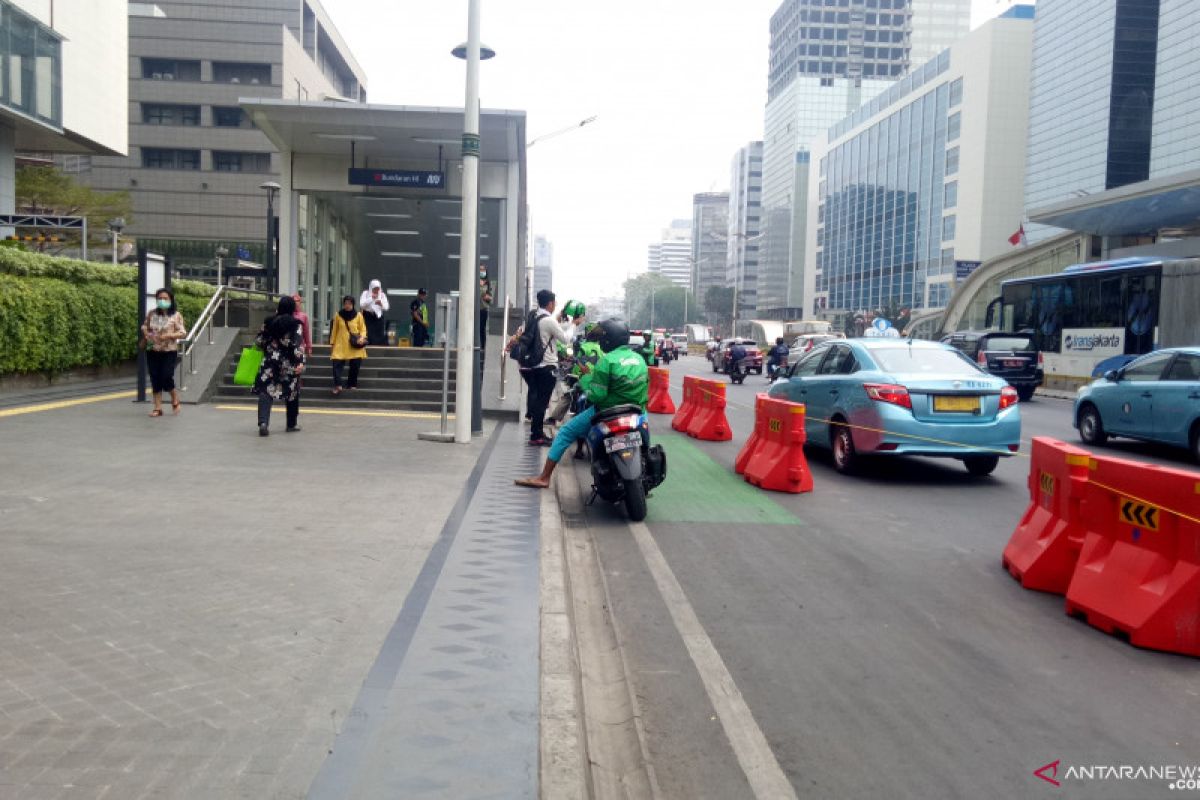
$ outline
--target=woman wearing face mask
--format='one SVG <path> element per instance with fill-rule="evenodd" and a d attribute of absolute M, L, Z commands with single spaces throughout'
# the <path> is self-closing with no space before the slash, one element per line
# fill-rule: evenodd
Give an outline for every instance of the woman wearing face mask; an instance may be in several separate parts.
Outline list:
<path fill-rule="evenodd" d="M 259 436 L 269 436 L 269 424 L 273 401 L 283 399 L 286 403 L 287 432 L 300 432 L 298 421 L 300 393 L 300 377 L 304 371 L 306 360 L 301 322 L 293 316 L 296 306 L 292 296 L 283 296 L 278 303 L 277 315 L 265 321 L 255 342 L 263 351 L 263 358 L 254 386 L 254 391 L 259 397 L 258 410 Z"/>
<path fill-rule="evenodd" d="M 491 305 L 494 299 L 493 288 L 487 276 L 486 268 L 481 265 L 479 269 L 479 315 L 480 319 L 479 330 L 481 352 L 486 348 L 487 330 L 487 324 Z"/>
<path fill-rule="evenodd" d="M 345 388 L 358 389 L 358 376 L 362 361 L 366 356 L 366 327 L 362 314 L 356 310 L 353 297 L 347 294 L 342 301 L 342 307 L 332 321 L 330 329 L 331 358 L 333 377 L 333 396 L 339 396 Z M 342 371 L 349 364 L 349 375 L 348 382 L 343 382 Z"/>
<path fill-rule="evenodd" d="M 156 291 L 156 307 L 147 316 L 141 328 L 143 338 L 147 364 L 152 386 L 154 407 L 149 416 L 162 417 L 162 392 L 170 392 L 173 414 L 178 415 L 180 408 L 180 398 L 173 378 L 176 363 L 179 340 L 186 337 L 187 333 L 182 315 L 177 311 L 173 295 L 167 288 Z"/>
<path fill-rule="evenodd" d="M 373 345 L 387 345 L 387 326 L 386 315 L 390 306 L 388 298 L 379 280 L 371 280 L 368 289 L 361 294 L 359 303 L 366 324 L 368 344 Z"/>

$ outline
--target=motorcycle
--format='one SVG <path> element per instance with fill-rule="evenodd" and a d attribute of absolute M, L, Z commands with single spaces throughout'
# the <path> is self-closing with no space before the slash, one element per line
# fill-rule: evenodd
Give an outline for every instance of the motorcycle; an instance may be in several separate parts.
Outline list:
<path fill-rule="evenodd" d="M 751 358 L 743 358 L 730 364 L 727 368 L 727 373 L 730 377 L 732 382 L 736 384 L 741 385 L 745 379 L 752 371 Z"/>
<path fill-rule="evenodd" d="M 643 521 L 647 513 L 647 498 L 650 492 L 664 481 L 666 476 L 666 454 L 660 445 L 647 446 L 649 434 L 645 410 L 635 405 L 619 405 L 597 413 L 587 437 L 593 484 L 593 492 L 589 505 L 598 497 L 613 504 L 623 503 L 631 521 Z"/>
<path fill-rule="evenodd" d="M 767 363 L 767 382 L 772 383 L 783 373 L 785 372 L 788 366 L 788 362 L 786 358 L 783 358 L 778 365 Z"/>

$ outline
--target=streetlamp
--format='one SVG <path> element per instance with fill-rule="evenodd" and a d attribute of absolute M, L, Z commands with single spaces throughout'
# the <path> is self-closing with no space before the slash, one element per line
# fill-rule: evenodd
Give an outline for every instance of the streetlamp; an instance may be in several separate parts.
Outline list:
<path fill-rule="evenodd" d="M 466 61 L 464 124 L 462 139 L 462 190 L 459 267 L 459 290 L 456 389 L 455 442 L 471 443 L 473 387 L 477 368 L 475 364 L 475 300 L 478 284 L 475 278 L 477 263 L 478 176 L 480 152 L 479 117 L 479 60 L 494 57 L 495 51 L 482 45 L 480 39 L 480 0 L 468 0 L 468 40 L 451 50 L 453 55 Z"/>
<path fill-rule="evenodd" d="M 118 242 L 120 234 L 126 225 L 125 218 L 119 217 L 108 220 L 107 225 L 112 237 L 112 262 L 114 265 L 118 263 Z"/>
<path fill-rule="evenodd" d="M 218 273 L 217 280 L 217 285 L 219 286 L 223 285 L 223 259 L 229 255 L 229 250 L 223 246 L 218 246 L 215 252 Z"/>
<path fill-rule="evenodd" d="M 268 291 L 278 291 L 279 284 L 274 241 L 274 210 L 273 206 L 275 193 L 281 190 L 281 185 L 274 181 L 268 181 L 260 184 L 259 188 L 265 190 L 268 198 L 267 213 L 266 244 L 266 268 L 268 284 Z"/>

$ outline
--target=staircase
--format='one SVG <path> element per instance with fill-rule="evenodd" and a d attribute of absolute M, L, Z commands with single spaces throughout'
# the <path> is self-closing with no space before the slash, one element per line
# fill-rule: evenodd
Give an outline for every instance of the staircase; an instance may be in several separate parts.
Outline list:
<path fill-rule="evenodd" d="M 329 345 L 314 345 L 303 376 L 302 407 L 441 413 L 443 350 L 434 348 L 368 347 L 368 355 L 360 368 L 357 390 L 344 390 L 338 398 L 332 395 L 332 370 Z M 243 403 L 256 400 L 249 388 L 234 385 L 233 379 L 241 348 L 235 347 L 211 401 L 215 403 Z M 450 357 L 450 371 L 449 412 L 454 413 L 455 354 L 452 350 Z"/>

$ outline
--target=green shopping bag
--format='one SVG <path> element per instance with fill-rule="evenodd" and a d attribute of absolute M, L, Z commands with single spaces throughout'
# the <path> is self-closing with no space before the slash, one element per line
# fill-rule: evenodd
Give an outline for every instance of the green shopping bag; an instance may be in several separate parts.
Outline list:
<path fill-rule="evenodd" d="M 263 351 L 257 346 L 243 348 L 241 353 L 234 376 L 234 384 L 240 386 L 253 386 L 264 356 Z"/>

